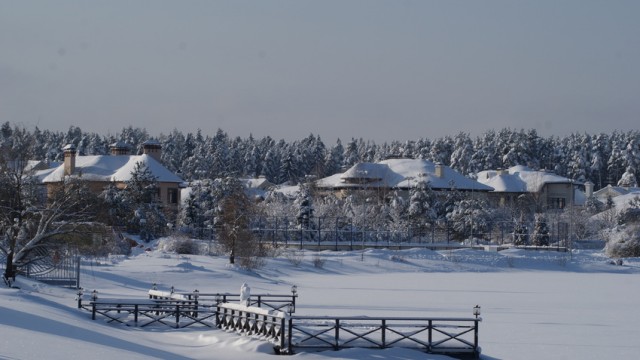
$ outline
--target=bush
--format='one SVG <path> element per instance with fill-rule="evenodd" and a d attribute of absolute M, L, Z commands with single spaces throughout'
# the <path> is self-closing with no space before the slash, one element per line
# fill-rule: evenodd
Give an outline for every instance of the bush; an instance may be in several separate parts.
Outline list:
<path fill-rule="evenodd" d="M 292 250 L 290 251 L 286 251 L 285 255 L 284 255 L 287 260 L 295 267 L 299 267 L 302 262 L 304 258 L 304 252 L 300 250 Z"/>
<path fill-rule="evenodd" d="M 326 264 L 326 259 L 325 259 L 318 255 L 315 255 L 312 260 L 312 263 L 314 267 L 320 269 L 324 268 L 325 262 Z"/>
<path fill-rule="evenodd" d="M 615 228 L 605 233 L 605 238 L 607 241 L 605 248 L 605 253 L 610 257 L 615 258 L 636 257 L 640 257 L 640 226 L 629 226 L 622 228 Z"/>
<path fill-rule="evenodd" d="M 263 267 L 265 264 L 265 260 L 263 257 L 255 256 L 240 256 L 236 259 L 238 259 L 238 263 L 241 268 L 248 270 L 254 270 Z"/>
<path fill-rule="evenodd" d="M 202 255 L 207 253 L 206 249 L 201 249 L 200 244 L 192 239 L 186 237 L 172 236 L 161 240 L 158 245 L 158 248 L 164 251 L 178 254 L 183 255 Z"/>

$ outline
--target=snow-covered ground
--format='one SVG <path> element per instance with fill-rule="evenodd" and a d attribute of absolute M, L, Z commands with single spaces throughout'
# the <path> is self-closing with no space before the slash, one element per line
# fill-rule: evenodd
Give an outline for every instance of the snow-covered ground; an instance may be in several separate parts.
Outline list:
<path fill-rule="evenodd" d="M 475 304 L 482 305 L 482 321 L 479 332 L 483 359 L 633 359 L 640 354 L 637 326 L 640 322 L 640 259 L 627 260 L 622 266 L 612 265 L 599 251 L 577 249 L 573 254 L 516 250 L 493 252 L 466 250 L 436 252 L 421 249 L 403 251 L 377 250 L 346 252 L 306 252 L 267 260 L 265 266 L 252 273 L 229 265 L 225 257 L 183 256 L 156 251 L 84 263 L 81 284 L 88 291 L 98 289 L 100 297 L 122 297 L 143 298 L 153 283 L 165 290 L 175 285 L 176 291 L 227 292 L 238 293 L 243 282 L 249 284 L 253 293 L 288 294 L 293 283 L 299 287 L 297 315 L 442 316 L 469 317 Z M 182 329 L 158 328 L 148 329 L 107 324 L 102 317 L 92 322 L 89 312 L 76 309 L 75 291 L 44 285 L 21 279 L 18 283 L 21 289 L 0 288 L 0 359 L 276 359 L 271 344 L 221 331 L 195 327 Z M 298 353 L 291 358 L 309 360 L 338 359 L 447 359 L 407 349 L 368 350 L 352 349 L 317 353 Z M 325 261 L 321 268 L 313 265 L 319 257 Z"/>

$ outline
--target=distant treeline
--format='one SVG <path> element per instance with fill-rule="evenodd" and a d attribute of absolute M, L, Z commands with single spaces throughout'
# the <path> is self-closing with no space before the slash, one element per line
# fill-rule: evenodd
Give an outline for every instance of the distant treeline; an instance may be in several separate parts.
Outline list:
<path fill-rule="evenodd" d="M 516 165 L 526 165 L 534 169 L 546 169 L 575 180 L 594 182 L 596 189 L 611 184 L 616 184 L 626 170 L 630 169 L 638 179 L 640 167 L 640 131 L 635 131 L 592 134 L 576 133 L 563 137 L 540 137 L 535 130 L 515 130 L 506 128 L 497 131 L 491 130 L 474 138 L 465 133 L 433 139 L 423 138 L 407 141 L 393 141 L 380 144 L 360 138 L 343 142 L 339 139 L 333 144 L 325 144 L 319 136 L 311 134 L 306 138 L 289 142 L 268 137 L 233 138 L 220 129 L 215 134 L 185 133 L 175 130 L 168 134 L 161 134 L 156 138 L 162 145 L 162 160 L 167 167 L 187 180 L 223 177 L 227 176 L 250 177 L 264 176 L 270 181 L 277 184 L 288 182 L 294 184 L 304 181 L 307 176 L 324 177 L 340 172 L 358 162 L 375 162 L 394 157 L 425 159 L 447 165 L 469 177 L 481 170 L 506 168 Z M 65 132 L 25 128 L 6 122 L 0 128 L 1 146 L 25 148 L 32 160 L 62 161 L 62 146 L 74 143 L 80 155 L 105 155 L 110 153 L 109 145 L 119 141 L 129 145 L 133 154 L 141 153 L 141 143 L 152 138 L 145 128 L 126 127 L 115 136 L 84 132 L 78 127 L 72 126 Z"/>

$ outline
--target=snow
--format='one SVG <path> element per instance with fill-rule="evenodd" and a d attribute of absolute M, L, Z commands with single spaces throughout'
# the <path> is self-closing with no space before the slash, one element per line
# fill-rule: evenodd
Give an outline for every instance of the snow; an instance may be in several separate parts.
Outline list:
<path fill-rule="evenodd" d="M 414 159 L 391 159 L 373 163 L 358 163 L 343 173 L 320 179 L 317 183 L 319 187 L 338 188 L 359 187 L 363 186 L 372 187 L 397 188 L 411 188 L 420 181 L 428 182 L 433 189 L 449 189 L 453 186 L 460 190 L 489 191 L 493 189 L 466 177 L 447 166 L 442 165 L 442 176 L 436 176 L 436 164 L 428 160 Z"/>
<path fill-rule="evenodd" d="M 478 181 L 486 185 L 493 187 L 495 192 L 512 192 L 516 193 L 529 192 L 539 192 L 545 184 L 558 183 L 564 183 L 568 184 L 579 183 L 567 178 L 542 170 L 537 171 L 522 165 L 510 167 L 506 172 L 494 170 L 486 170 L 478 173 Z"/>
<path fill-rule="evenodd" d="M 134 170 L 137 163 L 142 163 L 146 165 L 159 182 L 169 182 L 180 183 L 184 181 L 181 178 L 174 174 L 152 157 L 146 154 L 141 155 L 108 155 L 76 156 L 76 173 L 81 175 L 83 179 L 91 181 L 118 182 L 124 182 L 131 179 L 131 175 Z M 58 182 L 64 177 L 64 163 L 52 171 L 47 173 L 43 178 L 43 183 Z"/>
<path fill-rule="evenodd" d="M 636 359 L 640 349 L 637 339 L 637 325 L 640 321 L 636 300 L 640 297 L 640 259 L 626 259 L 623 266 L 614 265 L 598 250 L 576 250 L 572 253 L 521 250 L 483 251 L 469 249 L 440 251 L 413 249 L 401 251 L 364 249 L 350 252 L 322 252 L 302 251 L 303 261 L 298 266 L 284 256 L 268 259 L 264 267 L 252 272 L 228 264 L 226 256 L 202 256 L 169 254 L 158 250 L 83 262 L 81 282 L 87 293 L 96 288 L 101 298 L 145 298 L 153 283 L 165 291 L 174 286 L 177 293 L 198 289 L 201 293 L 234 292 L 245 282 L 255 293 L 288 294 L 292 285 L 298 285 L 297 315 L 333 315 L 469 317 L 475 304 L 483 307 L 479 335 L 483 359 Z M 139 328 L 107 323 L 101 316 L 92 322 L 90 312 L 76 309 L 75 290 L 54 287 L 19 278 L 18 289 L 0 288 L 0 358 L 19 359 L 113 359 L 275 359 L 271 345 L 259 340 L 217 330 L 201 328 Z M 348 359 L 448 359 L 443 356 L 427 355 L 414 350 L 393 348 L 384 350 L 356 349 L 315 353 L 298 353 L 292 358 L 304 360 Z M 312 260 L 318 257 L 325 259 L 323 267 L 315 267 Z"/>

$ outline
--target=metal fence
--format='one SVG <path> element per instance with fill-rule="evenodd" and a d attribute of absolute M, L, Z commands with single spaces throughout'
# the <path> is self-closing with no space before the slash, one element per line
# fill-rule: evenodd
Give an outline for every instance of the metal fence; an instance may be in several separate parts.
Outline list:
<path fill-rule="evenodd" d="M 16 274 L 49 284 L 54 285 L 76 288 L 80 288 L 80 258 L 78 255 L 55 251 L 47 252 L 47 254 L 25 264 L 18 266 L 14 265 Z M 6 265 L 6 257 L 0 255 L 0 271 L 4 272 Z"/>
<path fill-rule="evenodd" d="M 38 262 L 29 263 L 17 269 L 19 274 L 38 281 L 53 285 L 65 286 L 75 288 L 80 288 L 80 257 L 76 255 L 71 255 L 56 257 L 54 256 L 45 264 Z"/>
<path fill-rule="evenodd" d="M 260 243 L 288 247 L 296 246 L 308 248 L 314 246 L 319 249 L 355 249 L 367 246 L 379 247 L 384 246 L 395 247 L 412 246 L 459 245 L 470 241 L 498 245 L 513 243 L 513 234 L 516 223 L 512 221 L 492 221 L 484 223 L 482 227 L 469 223 L 467 229 L 451 222 L 443 221 L 419 227 L 407 227 L 395 229 L 379 226 L 356 224 L 352 219 L 344 217 L 312 217 L 302 225 L 293 217 L 254 217 L 250 222 L 251 231 Z M 547 221 L 550 245 L 566 248 L 569 244 L 569 234 L 570 224 L 562 221 Z M 204 240 L 216 240 L 216 228 L 187 229 L 192 234 Z M 530 238 L 533 233 L 534 222 L 522 222 Z"/>

